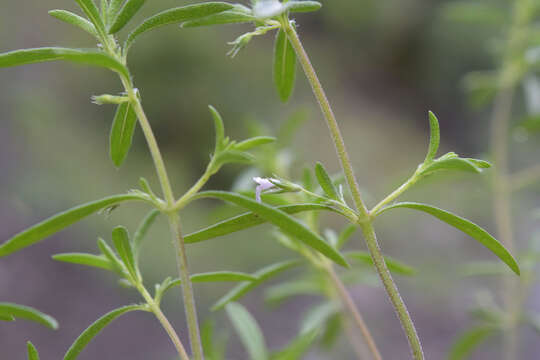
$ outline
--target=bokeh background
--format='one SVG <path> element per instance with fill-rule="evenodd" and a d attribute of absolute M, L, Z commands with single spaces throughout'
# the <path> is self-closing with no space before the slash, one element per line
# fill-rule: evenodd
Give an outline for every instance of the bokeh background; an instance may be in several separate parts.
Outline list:
<path fill-rule="evenodd" d="M 465 156 L 488 158 L 489 107 L 473 108 L 463 90 L 462 79 L 468 71 L 490 69 L 498 66 L 487 45 L 500 29 L 453 22 L 442 16 L 446 1 L 410 0 L 325 0 L 319 13 L 296 16 L 299 32 L 334 106 L 367 200 L 370 206 L 406 179 L 424 157 L 428 139 L 427 110 L 433 110 L 441 121 L 442 138 L 441 151 L 455 151 Z M 310 167 L 319 159 L 332 171 L 339 170 L 332 144 L 307 82 L 300 72 L 292 101 L 282 105 L 272 85 L 272 35 L 257 38 L 234 59 L 227 58 L 228 43 L 251 27 L 234 25 L 217 28 L 183 29 L 171 25 L 143 36 L 132 50 L 129 64 L 166 161 L 177 194 L 186 189 L 203 171 L 213 146 L 213 128 L 207 105 L 212 104 L 222 113 L 229 136 L 242 140 L 256 121 L 273 133 L 294 112 L 303 111 L 307 118 L 293 140 L 292 153 Z M 0 239 L 6 239 L 23 228 L 62 209 L 136 187 L 140 175 L 157 185 L 143 136 L 138 129 L 129 158 L 121 169 L 115 169 L 108 157 L 108 134 L 114 111 L 113 107 L 90 104 L 90 95 L 119 92 L 122 87 L 114 74 L 101 69 L 55 63 L 0 70 Z M 109 214 L 91 217 L 44 242 L 0 260 L 0 300 L 30 305 L 56 317 L 62 326 L 55 332 L 21 321 L 0 324 L 0 359 L 25 359 L 25 340 L 31 340 L 38 348 L 43 359 L 59 359 L 78 334 L 95 319 L 114 308 L 140 299 L 132 290 L 120 288 L 112 274 L 52 261 L 51 254 L 73 251 L 96 251 L 96 236 L 108 237 L 113 226 L 125 223 L 132 231 L 147 209 L 131 204 Z M 493 258 L 482 246 L 459 232 L 425 215 L 404 211 L 387 215 L 376 222 L 383 251 L 420 269 L 414 278 L 395 277 L 423 340 L 427 359 L 444 359 L 455 337 L 472 322 L 467 311 L 473 304 L 477 290 L 498 288 L 496 278 L 462 278 L 459 271 L 468 261 Z M 76 10 L 75 2 L 68 0 L 1 1 L 0 10 L 0 51 L 51 45 L 78 47 L 95 47 L 93 39 L 47 15 L 48 10 L 58 8 Z M 188 247 L 192 272 L 229 269 L 249 272 L 291 255 L 271 238 L 269 226 Z M 81 354 L 80 359 L 174 359 L 174 350 L 158 323 L 150 315 L 134 313 L 112 324 Z M 427 179 L 405 195 L 404 199 L 423 201 L 458 213 L 494 232 L 488 171 L 482 175 L 459 174 Z M 350 288 L 386 359 L 408 359 L 407 342 L 382 288 L 370 284 L 360 284 Z M 262 325 L 270 347 L 279 348 L 296 334 L 304 310 L 318 300 L 305 296 L 273 309 L 264 305 L 264 287 L 242 300 Z M 176 272 L 165 221 L 159 220 L 144 245 L 143 268 L 148 285 Z M 212 316 L 218 320 L 220 332 L 229 332 L 229 359 L 247 359 L 224 313 L 209 314 L 209 306 L 231 286 L 225 285 L 195 285 L 201 320 Z M 519 192 L 513 210 L 520 247 L 524 249 L 539 224 L 530 211 L 539 205 L 538 186 Z M 200 202 L 186 210 L 182 217 L 186 233 L 227 215 L 217 203 Z M 539 157 L 538 137 L 509 136 L 515 169 L 534 162 Z M 168 295 L 163 305 L 183 339 L 187 339 L 178 291 Z M 524 327 L 520 337 L 523 359 L 536 359 L 540 353 L 539 335 Z M 230 189 L 244 167 L 228 166 L 206 186 L 212 189 Z M 193 3 L 180 0 L 150 1 L 131 25 L 165 8 Z M 495 337 L 473 354 L 473 359 L 496 359 L 501 339 Z M 533 288 L 526 307 L 540 311 L 539 288 Z M 354 358 L 345 339 L 338 342 L 340 360 Z M 307 359 L 332 359 L 326 351 L 314 349 Z M 351 243 L 352 248 L 364 248 L 358 234 Z M 336 228 L 344 224 L 332 217 L 325 224 Z M 516 112 L 522 112 L 524 103 L 518 100 Z"/>

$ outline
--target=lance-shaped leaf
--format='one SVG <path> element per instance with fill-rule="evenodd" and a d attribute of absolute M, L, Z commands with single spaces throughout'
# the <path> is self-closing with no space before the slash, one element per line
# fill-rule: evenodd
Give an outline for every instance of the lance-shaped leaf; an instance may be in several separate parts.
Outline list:
<path fill-rule="evenodd" d="M 111 24 L 114 20 L 122 7 L 124 0 L 110 0 L 109 3 L 107 10 L 107 24 Z"/>
<path fill-rule="evenodd" d="M 35 322 L 54 330 L 58 329 L 58 324 L 56 320 L 50 316 L 39 311 L 31 307 L 15 304 L 14 303 L 0 302 L 0 316 L 3 316 L 7 318 L 23 319 Z"/>
<path fill-rule="evenodd" d="M 76 0 L 76 1 L 80 7 L 90 20 L 102 34 L 105 34 L 105 26 L 103 22 L 99 11 L 93 0 Z"/>
<path fill-rule="evenodd" d="M 116 195 L 75 207 L 53 216 L 17 234 L 10 239 L 0 245 L 0 257 L 8 255 L 36 243 L 93 214 L 99 211 L 119 204 L 124 202 L 138 200 L 145 200 L 140 194 L 126 194 L 124 195 Z"/>
<path fill-rule="evenodd" d="M 218 237 L 266 223 L 268 221 L 255 213 L 251 212 L 236 216 L 187 235 L 184 238 L 185 243 L 194 243 Z M 315 204 L 298 204 L 294 205 L 289 205 L 279 206 L 276 208 L 288 214 L 294 214 L 307 211 L 318 211 L 320 210 L 335 211 L 335 209 L 327 205 Z"/>
<path fill-rule="evenodd" d="M 191 282 L 228 282 L 251 281 L 255 281 L 259 279 L 256 276 L 240 272 L 228 271 L 217 271 L 219 272 L 214 272 L 195 274 L 191 276 Z"/>
<path fill-rule="evenodd" d="M 147 19 L 130 33 L 126 41 L 125 48 L 127 50 L 138 36 L 146 32 L 165 25 L 179 23 L 186 21 L 204 17 L 217 13 L 228 10 L 233 8 L 233 5 L 222 2 L 208 2 L 204 3 L 191 5 L 166 10 Z"/>
<path fill-rule="evenodd" d="M 98 334 L 115 319 L 124 314 L 133 311 L 146 311 L 145 307 L 141 305 L 128 305 L 130 306 L 121 307 L 106 314 L 97 320 L 92 324 L 78 337 L 65 354 L 64 360 L 75 360 L 81 352 L 91 341 Z"/>
<path fill-rule="evenodd" d="M 449 360 L 464 360 L 469 358 L 469 357 L 476 348 L 489 337 L 496 333 L 496 328 L 492 327 L 494 326 L 487 325 L 475 327 L 467 331 L 460 336 L 453 345 L 449 355 Z"/>
<path fill-rule="evenodd" d="M 210 360 L 225 360 L 226 346 L 226 338 L 220 337 L 216 337 L 214 333 L 215 324 L 212 320 L 208 320 L 203 323 L 201 330 L 201 339 L 204 355 Z"/>
<path fill-rule="evenodd" d="M 133 136 L 137 122 L 137 117 L 132 105 L 128 101 L 118 105 L 113 122 L 110 135 L 110 157 L 116 167 L 120 167 L 124 161 L 131 147 Z"/>
<path fill-rule="evenodd" d="M 133 279 L 138 279 L 138 272 L 135 263 L 135 261 L 128 233 L 126 228 L 122 226 L 118 226 L 113 230 L 112 235 L 112 239 L 115 247 L 119 255 L 127 269 Z"/>
<path fill-rule="evenodd" d="M 187 28 L 205 26 L 228 24 L 241 23 L 248 23 L 256 21 L 256 19 L 251 13 L 250 9 L 240 4 L 235 4 L 232 9 L 217 13 L 204 17 L 183 22 L 180 27 Z"/>
<path fill-rule="evenodd" d="M 28 360 L 40 360 L 40 358 L 37 350 L 33 344 L 29 341 L 27 343 L 27 356 Z"/>
<path fill-rule="evenodd" d="M 283 349 L 276 353 L 271 356 L 271 360 L 295 360 L 302 359 L 305 353 L 309 351 L 310 347 L 316 338 L 319 332 L 319 328 L 314 330 L 300 335 L 288 345 Z"/>
<path fill-rule="evenodd" d="M 121 30 L 135 15 L 140 9 L 144 4 L 147 0 L 127 0 L 122 7 L 118 13 L 117 13 L 108 30 L 108 34 L 114 34 Z"/>
<path fill-rule="evenodd" d="M 408 208 L 425 212 L 454 227 L 472 237 L 490 250 L 505 263 L 518 275 L 521 273 L 518 265 L 514 258 L 502 244 L 482 228 L 468 220 L 446 211 L 429 205 L 418 203 L 408 202 L 404 202 L 385 207 L 380 213 L 396 208 Z"/>
<path fill-rule="evenodd" d="M 322 6 L 321 2 L 315 1 L 292 0 L 291 0 L 284 4 L 284 5 L 286 9 L 290 12 L 294 13 L 295 12 L 311 12 L 319 10 Z"/>
<path fill-rule="evenodd" d="M 238 300 L 264 282 L 284 271 L 296 266 L 297 266 L 301 263 L 297 260 L 291 260 L 270 265 L 257 271 L 253 275 L 258 280 L 242 283 L 232 289 L 215 303 L 212 308 L 213 311 L 219 310 L 229 303 Z"/>
<path fill-rule="evenodd" d="M 93 50 L 77 49 L 54 47 L 39 48 L 18 50 L 0 54 L 0 68 L 7 67 L 18 66 L 28 64 L 60 60 L 107 68 L 120 74 L 127 78 L 130 74 L 125 66 L 110 56 L 102 52 Z"/>
<path fill-rule="evenodd" d="M 84 18 L 78 15 L 68 11 L 64 10 L 52 10 L 48 12 L 52 16 L 64 22 L 80 28 L 81 29 L 95 37 L 99 37 L 97 31 L 95 27 L 91 22 Z"/>
<path fill-rule="evenodd" d="M 234 149 L 240 151 L 246 151 L 258 146 L 259 146 L 275 142 L 277 138 L 266 136 L 258 136 L 243 141 L 238 143 L 234 145 Z"/>
<path fill-rule="evenodd" d="M 323 165 L 318 161 L 315 167 L 315 173 L 318 181 L 325 194 L 330 198 L 336 200 L 339 198 L 338 193 L 329 175 Z"/>
<path fill-rule="evenodd" d="M 387 266 L 389 270 L 397 274 L 409 276 L 416 274 L 416 270 L 412 267 L 401 262 L 388 256 L 384 256 L 385 261 Z M 348 258 L 357 260 L 370 265 L 373 266 L 373 261 L 369 253 L 364 251 L 352 251 L 344 253 Z"/>
<path fill-rule="evenodd" d="M 148 214 L 143 220 L 139 226 L 134 234 L 133 239 L 133 251 L 136 261 L 138 258 L 141 245 L 148 231 L 155 221 L 157 217 L 160 213 L 160 211 L 156 209 L 152 209 Z"/>
<path fill-rule="evenodd" d="M 274 81 L 280 98 L 283 102 L 287 102 L 291 95 L 294 87 L 296 76 L 296 54 L 284 31 L 280 29 L 277 34 L 275 42 L 274 57 Z"/>
<path fill-rule="evenodd" d="M 113 271 L 114 267 L 110 260 L 106 256 L 102 255 L 97 255 L 85 253 L 64 253 L 60 254 L 57 254 L 51 257 L 55 260 L 68 263 L 83 265 L 86 266 L 94 267 L 106 270 Z"/>
<path fill-rule="evenodd" d="M 433 173 L 437 171 L 446 170 L 452 170 L 465 171 L 477 173 L 481 173 L 483 169 L 491 167 L 490 163 L 486 161 L 476 159 L 466 158 L 461 158 L 456 153 L 451 152 L 444 155 L 439 158 L 425 164 L 419 173 L 421 175 L 427 175 Z"/>
<path fill-rule="evenodd" d="M 424 163 L 430 162 L 430 161 L 434 160 L 439 148 L 440 140 L 440 130 L 439 123 L 437 118 L 433 112 L 429 111 L 430 133 L 430 140 L 427 154 Z"/>
<path fill-rule="evenodd" d="M 215 152 L 217 153 L 223 150 L 227 144 L 227 140 L 225 138 L 225 134 L 224 123 L 222 118 L 220 114 L 213 106 L 209 105 L 209 109 L 211 113 L 212 117 L 214 121 L 215 135 Z"/>
<path fill-rule="evenodd" d="M 242 305 L 236 303 L 232 303 L 227 305 L 226 309 L 228 316 L 248 353 L 251 360 L 268 360 L 268 352 L 264 337 L 260 328 L 256 321 L 252 316 Z"/>
<path fill-rule="evenodd" d="M 104 256 L 108 259 L 112 266 L 115 272 L 122 277 L 125 277 L 127 273 L 127 269 L 120 259 L 116 254 L 113 249 L 109 246 L 105 240 L 101 238 L 98 238 L 97 244 Z"/>
<path fill-rule="evenodd" d="M 0 314 L 0 321 L 11 322 L 15 321 L 15 318 L 11 315 Z"/>
<path fill-rule="evenodd" d="M 327 243 L 322 238 L 296 219 L 283 211 L 263 203 L 260 203 L 252 199 L 242 195 L 234 193 L 217 191 L 209 191 L 198 193 L 197 198 L 211 197 L 234 203 L 239 206 L 247 209 L 253 212 L 279 228 L 284 232 L 296 238 L 305 244 L 316 250 L 338 264 L 347 267 L 349 266 L 343 256 L 335 249 Z"/>

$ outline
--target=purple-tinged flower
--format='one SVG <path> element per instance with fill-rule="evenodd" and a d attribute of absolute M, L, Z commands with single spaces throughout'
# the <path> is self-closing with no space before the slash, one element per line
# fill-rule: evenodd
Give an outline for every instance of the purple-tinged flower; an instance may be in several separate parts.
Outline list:
<path fill-rule="evenodd" d="M 277 186 L 272 182 L 278 182 L 278 180 L 270 178 L 253 177 L 253 181 L 254 181 L 258 184 L 255 191 L 256 198 L 257 202 L 261 202 L 261 193 L 266 190 L 275 188 Z"/>

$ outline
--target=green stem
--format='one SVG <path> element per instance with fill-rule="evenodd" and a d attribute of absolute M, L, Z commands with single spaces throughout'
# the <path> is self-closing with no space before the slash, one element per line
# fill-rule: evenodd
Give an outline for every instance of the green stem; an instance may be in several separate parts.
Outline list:
<path fill-rule="evenodd" d="M 398 188 L 381 201 L 369 211 L 371 215 L 372 213 L 372 217 L 376 217 L 378 213 L 382 208 L 388 204 L 393 201 L 412 186 L 419 180 L 419 176 L 415 173 L 404 183 Z"/>
<path fill-rule="evenodd" d="M 145 288 L 141 285 L 137 286 L 139 291 L 158 320 L 169 336 L 176 349 L 182 360 L 190 360 L 190 359 L 183 345 L 176 332 L 167 318 L 162 311 L 159 306 Z"/>
<path fill-rule="evenodd" d="M 204 173 L 194 185 L 180 198 L 176 201 L 173 208 L 176 212 L 180 210 L 187 205 L 194 195 L 196 195 L 208 181 L 212 175 L 213 159 L 212 157 L 212 161 L 208 165 Z"/>
<path fill-rule="evenodd" d="M 364 237 L 375 266 L 404 329 L 407 336 L 412 353 L 415 360 L 423 360 L 424 356 L 418 336 L 411 318 L 387 267 L 378 244 L 371 221 L 370 214 L 362 200 L 360 192 L 338 124 L 323 88 L 296 31 L 286 19 L 282 24 L 283 28 L 297 55 L 324 115 L 329 129 L 343 170 L 357 209 L 360 216 L 358 223 L 364 233 Z"/>

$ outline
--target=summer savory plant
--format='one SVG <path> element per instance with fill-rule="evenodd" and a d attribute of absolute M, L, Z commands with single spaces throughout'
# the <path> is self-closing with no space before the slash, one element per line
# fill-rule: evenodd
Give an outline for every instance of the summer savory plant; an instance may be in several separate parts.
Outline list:
<path fill-rule="evenodd" d="M 193 282 L 224 281 L 241 282 L 213 307 L 217 309 L 225 307 L 235 329 L 246 345 L 251 359 L 299 359 L 317 336 L 317 326 L 308 327 L 284 349 L 270 353 L 254 319 L 236 300 L 271 277 L 293 267 L 303 266 L 318 273 L 326 284 L 317 290 L 329 297 L 338 298 L 342 308 L 338 310 L 352 315 L 373 358 L 382 359 L 374 340 L 349 295 L 342 279 L 345 274 L 336 271 L 335 265 L 347 272 L 364 271 L 349 265 L 355 261 L 373 265 L 402 325 L 413 359 L 425 359 L 421 343 L 411 317 L 390 272 L 411 272 L 410 268 L 383 256 L 375 233 L 375 220 L 389 211 L 411 209 L 428 214 L 460 230 L 482 244 L 519 276 L 518 264 L 504 246 L 479 226 L 457 215 L 427 204 L 411 202 L 395 202 L 403 193 L 426 177 L 448 171 L 466 171 L 478 173 L 491 165 L 485 161 L 461 157 L 453 152 L 437 156 L 440 139 L 438 120 L 432 112 L 428 114 L 431 131 L 427 155 L 404 183 L 370 209 L 364 201 L 338 123 L 321 83 L 297 32 L 293 13 L 320 10 L 321 4 L 315 1 L 293 1 L 263 0 L 253 1 L 249 6 L 224 2 L 206 2 L 169 9 L 148 18 L 133 28 L 126 38 L 119 42 L 116 34 L 126 26 L 146 1 L 138 0 L 76 0 L 83 15 L 63 10 L 52 10 L 51 15 L 88 33 L 99 43 L 95 49 L 48 47 L 20 50 L 0 54 L 0 68 L 50 61 L 65 61 L 100 67 L 117 73 L 122 90 L 93 97 L 93 103 L 117 107 L 110 133 L 110 158 L 117 168 L 127 159 L 135 128 L 140 127 L 145 137 L 161 187 L 159 192 L 153 190 L 145 179 L 141 177 L 139 189 L 103 198 L 59 213 L 15 235 L 0 245 L 0 258 L 22 250 L 95 213 L 136 202 L 145 203 L 150 211 L 132 236 L 124 226 L 118 226 L 112 232 L 109 241 L 98 238 L 99 254 L 73 253 L 54 255 L 56 260 L 99 268 L 117 274 L 122 283 L 137 290 L 143 300 L 140 304 L 128 305 L 109 312 L 88 327 L 66 352 L 64 359 L 75 359 L 101 330 L 118 317 L 133 311 L 145 311 L 153 314 L 163 327 L 182 360 L 222 359 L 224 355 L 208 328 L 199 329 Z M 269 178 L 256 178 L 256 196 L 226 191 L 201 191 L 205 184 L 227 163 L 253 163 L 252 149 L 272 143 L 275 139 L 267 136 L 257 136 L 239 142 L 226 137 L 223 119 L 215 108 L 209 107 L 215 130 L 215 148 L 206 169 L 197 182 L 180 196 L 174 193 L 162 155 L 143 107 L 142 92 L 135 85 L 128 66 L 129 50 L 144 33 L 169 24 L 179 24 L 183 27 L 211 26 L 235 23 L 251 24 L 252 29 L 231 42 L 231 56 L 235 56 L 257 36 L 275 32 L 274 65 L 274 82 L 281 99 L 286 102 L 292 94 L 299 62 L 319 104 L 333 142 L 343 174 L 331 177 L 320 162 L 300 182 L 278 174 Z M 190 274 L 186 244 L 203 241 L 264 223 L 275 225 L 278 241 L 302 256 L 267 266 L 252 274 L 230 271 Z M 145 286 L 139 265 L 140 245 L 157 216 L 167 217 L 178 266 L 178 278 L 167 277 L 151 291 Z M 187 235 L 182 233 L 180 216 L 194 200 L 215 198 L 242 208 L 248 212 Z M 189 334 L 190 347 L 182 341 L 159 306 L 163 297 L 174 286 L 181 286 Z M 30 308 L 7 303 L 0 306 L 0 320 L 10 321 L 18 317 L 38 321 L 54 329 L 57 325 L 51 318 Z M 315 211 L 337 213 L 350 223 L 338 236 L 328 232 L 322 237 Z M 345 253 L 341 248 L 356 228 L 363 234 L 368 252 Z M 281 204 L 268 201 L 263 193 L 269 191 L 284 193 Z M 38 351 L 28 343 L 28 359 L 39 359 Z M 333 301 L 317 314 L 336 313 Z"/>

